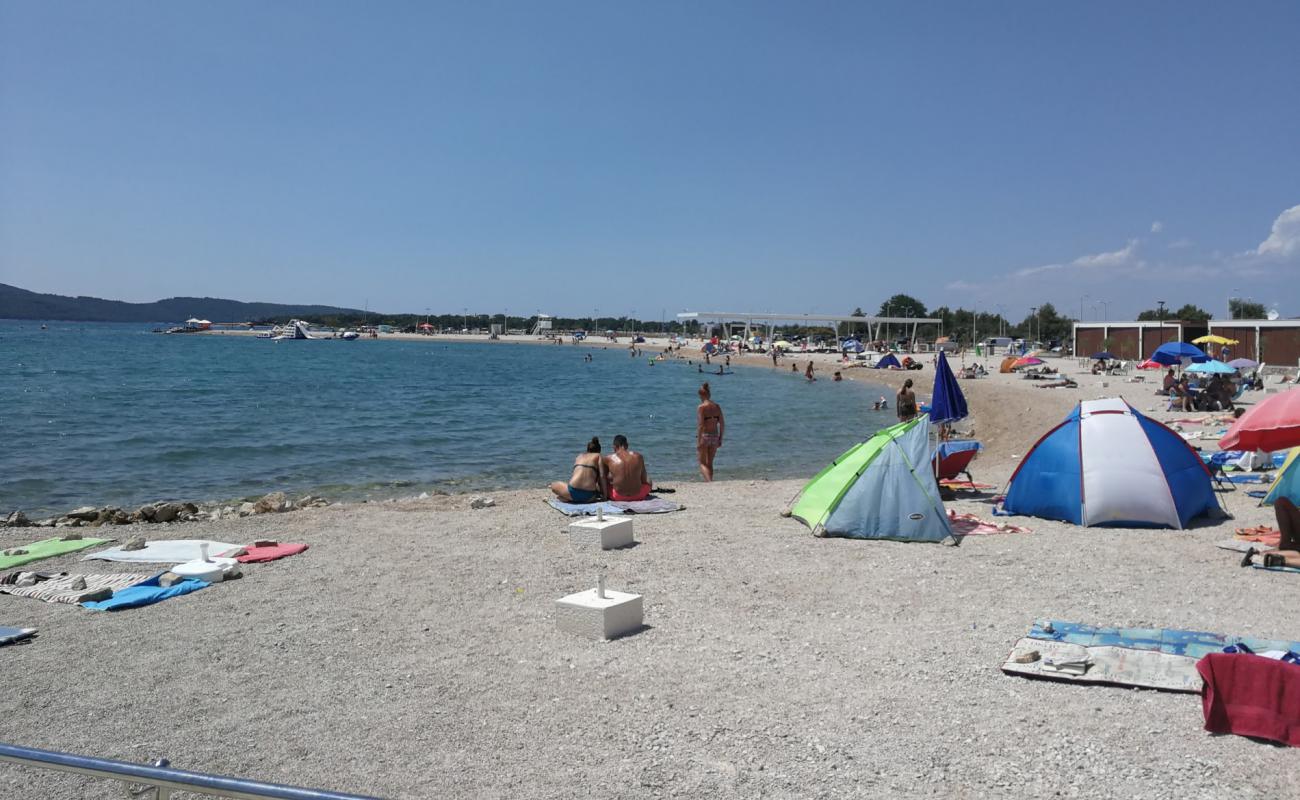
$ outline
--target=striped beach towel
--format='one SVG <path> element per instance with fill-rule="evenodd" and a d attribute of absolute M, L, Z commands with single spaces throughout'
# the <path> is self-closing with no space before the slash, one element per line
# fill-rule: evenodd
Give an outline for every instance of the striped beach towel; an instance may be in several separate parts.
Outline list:
<path fill-rule="evenodd" d="M 76 605 L 91 599 L 107 599 L 111 594 L 146 580 L 151 575 L 136 573 L 115 573 L 111 574 L 91 574 L 71 575 L 65 574 L 39 581 L 34 586 L 18 586 L 11 584 L 0 584 L 0 593 L 32 598 L 46 602 L 70 604 Z M 84 579 L 86 587 L 73 589 L 72 585 L 79 578 Z"/>

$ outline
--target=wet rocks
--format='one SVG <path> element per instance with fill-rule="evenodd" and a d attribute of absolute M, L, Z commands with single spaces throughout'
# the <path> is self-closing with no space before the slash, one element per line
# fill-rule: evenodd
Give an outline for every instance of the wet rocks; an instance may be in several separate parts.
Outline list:
<path fill-rule="evenodd" d="M 470 508 L 475 510 L 494 507 L 496 504 L 495 500 L 489 497 L 474 497 L 470 503 Z"/>
<path fill-rule="evenodd" d="M 83 522 L 87 522 L 95 520 L 99 513 L 99 509 L 89 506 L 84 506 L 66 513 L 63 518 L 79 520 Z"/>
<path fill-rule="evenodd" d="M 274 492 L 266 495 L 260 499 L 255 504 L 255 513 L 278 513 L 289 510 L 293 507 L 291 506 L 284 492 Z"/>
<path fill-rule="evenodd" d="M 9 527 L 28 527 L 33 524 L 21 510 L 15 510 L 3 520 L 3 525 Z"/>

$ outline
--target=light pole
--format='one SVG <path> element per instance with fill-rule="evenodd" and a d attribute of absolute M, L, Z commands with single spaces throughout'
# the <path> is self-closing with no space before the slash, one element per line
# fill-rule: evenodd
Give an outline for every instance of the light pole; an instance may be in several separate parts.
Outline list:
<path fill-rule="evenodd" d="M 1158 300 L 1159 331 L 1159 345 L 1163 345 L 1165 343 L 1163 337 L 1163 331 L 1164 311 L 1165 301 L 1161 300 Z"/>
<path fill-rule="evenodd" d="M 999 313 L 999 337 L 1005 336 L 1005 307 L 1001 304 L 997 304 L 996 307 Z"/>
<path fill-rule="evenodd" d="M 467 334 L 468 332 L 468 324 L 467 307 L 463 307 L 463 319 L 464 329 Z"/>
<path fill-rule="evenodd" d="M 1084 302 L 1086 298 L 1090 297 L 1090 295 L 1085 293 L 1081 296 L 1080 301 L 1080 322 L 1083 318 Z"/>
<path fill-rule="evenodd" d="M 1233 317 L 1232 299 L 1238 290 L 1238 287 L 1233 287 L 1228 297 L 1227 302 L 1228 320 L 1232 321 Z"/>
<path fill-rule="evenodd" d="M 1097 300 L 1098 304 L 1102 306 L 1103 310 L 1103 321 L 1108 321 L 1108 309 L 1109 301 L 1101 300 Z"/>
<path fill-rule="evenodd" d="M 1038 307 L 1031 307 L 1031 314 L 1029 326 L 1029 338 L 1032 342 L 1035 339 L 1034 334 L 1034 322 L 1037 315 Z"/>

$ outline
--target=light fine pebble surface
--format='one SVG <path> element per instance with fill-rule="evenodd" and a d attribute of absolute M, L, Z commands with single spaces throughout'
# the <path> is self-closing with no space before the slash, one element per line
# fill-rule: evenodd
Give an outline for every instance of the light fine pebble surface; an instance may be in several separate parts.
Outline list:
<path fill-rule="evenodd" d="M 958 547 L 813 538 L 801 523 L 778 515 L 801 481 L 676 485 L 684 512 L 634 518 L 637 546 L 604 552 L 573 547 L 564 518 L 543 504 L 544 489 L 493 493 L 491 507 L 470 510 L 470 496 L 446 496 L 149 527 L 148 538 L 304 541 L 312 546 L 305 555 L 246 568 L 246 577 L 144 609 L 111 614 L 0 596 L 0 624 L 39 627 L 34 643 L 0 648 L 4 682 L 2 741 L 138 762 L 166 756 L 176 767 L 387 797 L 869 797 L 1300 798 L 1300 751 L 1203 731 L 1200 699 L 1193 695 L 1038 681 L 1004 675 L 997 667 L 1036 617 L 1300 640 L 1300 576 L 1238 568 L 1238 556 L 1212 546 L 1239 526 L 1272 522 L 1242 491 L 1221 496 L 1236 520 L 1200 522 L 1188 532 L 1088 529 L 1021 517 L 1033 534 L 970 537 Z M 610 589 L 644 594 L 646 629 L 613 642 L 590 641 L 556 631 L 554 600 L 594 585 L 603 573 Z M 975 462 L 976 478 L 1000 484 L 1044 427 L 1007 422 L 1026 408 L 1025 389 L 1007 386 L 1021 402 L 972 421 L 999 437 L 999 451 Z M 0 797 L 119 798 L 119 785 L 2 765 Z M 1030 391 L 1030 400 L 1056 420 L 1085 392 L 1039 401 L 1055 391 Z M 35 567 L 103 572 L 106 564 L 71 555 Z M 32 529 L 0 529 L 4 548 L 34 540 Z M 949 504 L 993 520 L 986 497 Z"/>

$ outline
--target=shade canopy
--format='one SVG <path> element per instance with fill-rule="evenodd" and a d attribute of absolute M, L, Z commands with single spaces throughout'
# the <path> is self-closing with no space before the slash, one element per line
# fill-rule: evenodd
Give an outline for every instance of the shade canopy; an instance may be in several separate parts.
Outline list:
<path fill-rule="evenodd" d="M 1038 365 L 1045 363 L 1043 360 L 1033 356 L 1028 356 L 1017 359 L 1014 363 L 1012 367 L 1018 367 Z"/>
<path fill-rule="evenodd" d="M 1169 342 L 1159 346 L 1152 354 L 1151 359 L 1163 365 L 1177 365 L 1183 363 L 1184 359 L 1197 363 L 1208 361 L 1210 357 L 1196 346 L 1183 342 Z"/>
<path fill-rule="evenodd" d="M 1095 353 L 1090 357 L 1094 360 L 1114 360 L 1116 357 L 1108 351 L 1100 351 L 1102 352 Z"/>
<path fill-rule="evenodd" d="M 1216 359 L 1211 359 L 1207 361 L 1193 364 L 1186 369 L 1190 372 L 1212 374 L 1229 374 L 1237 372 L 1235 368 Z"/>
<path fill-rule="evenodd" d="M 1270 452 L 1300 446 L 1300 386 L 1267 398 L 1243 414 L 1229 429 L 1219 442 L 1221 450 L 1259 450 Z"/>
<path fill-rule="evenodd" d="M 942 423 L 964 419 L 968 414 L 967 402 L 949 365 L 944 352 L 939 351 L 932 394 L 930 417 L 933 423 Z"/>
<path fill-rule="evenodd" d="M 773 343 L 773 347 L 783 349 L 790 349 L 794 346 L 791 343 L 785 340 L 779 340 Z"/>
<path fill-rule="evenodd" d="M 1160 369 L 1166 366 L 1156 361 L 1148 359 L 1138 364 L 1136 368 L 1145 370 L 1148 369 Z"/>
<path fill-rule="evenodd" d="M 1196 344 L 1203 344 L 1234 345 L 1240 344 L 1238 340 L 1229 339 L 1215 334 L 1210 334 L 1191 340 Z"/>
<path fill-rule="evenodd" d="M 1259 366 L 1259 363 L 1251 359 L 1242 357 L 1244 358 L 1238 358 L 1228 362 L 1228 365 L 1233 367 L 1239 370 L 1244 369 L 1252 369 Z"/>

